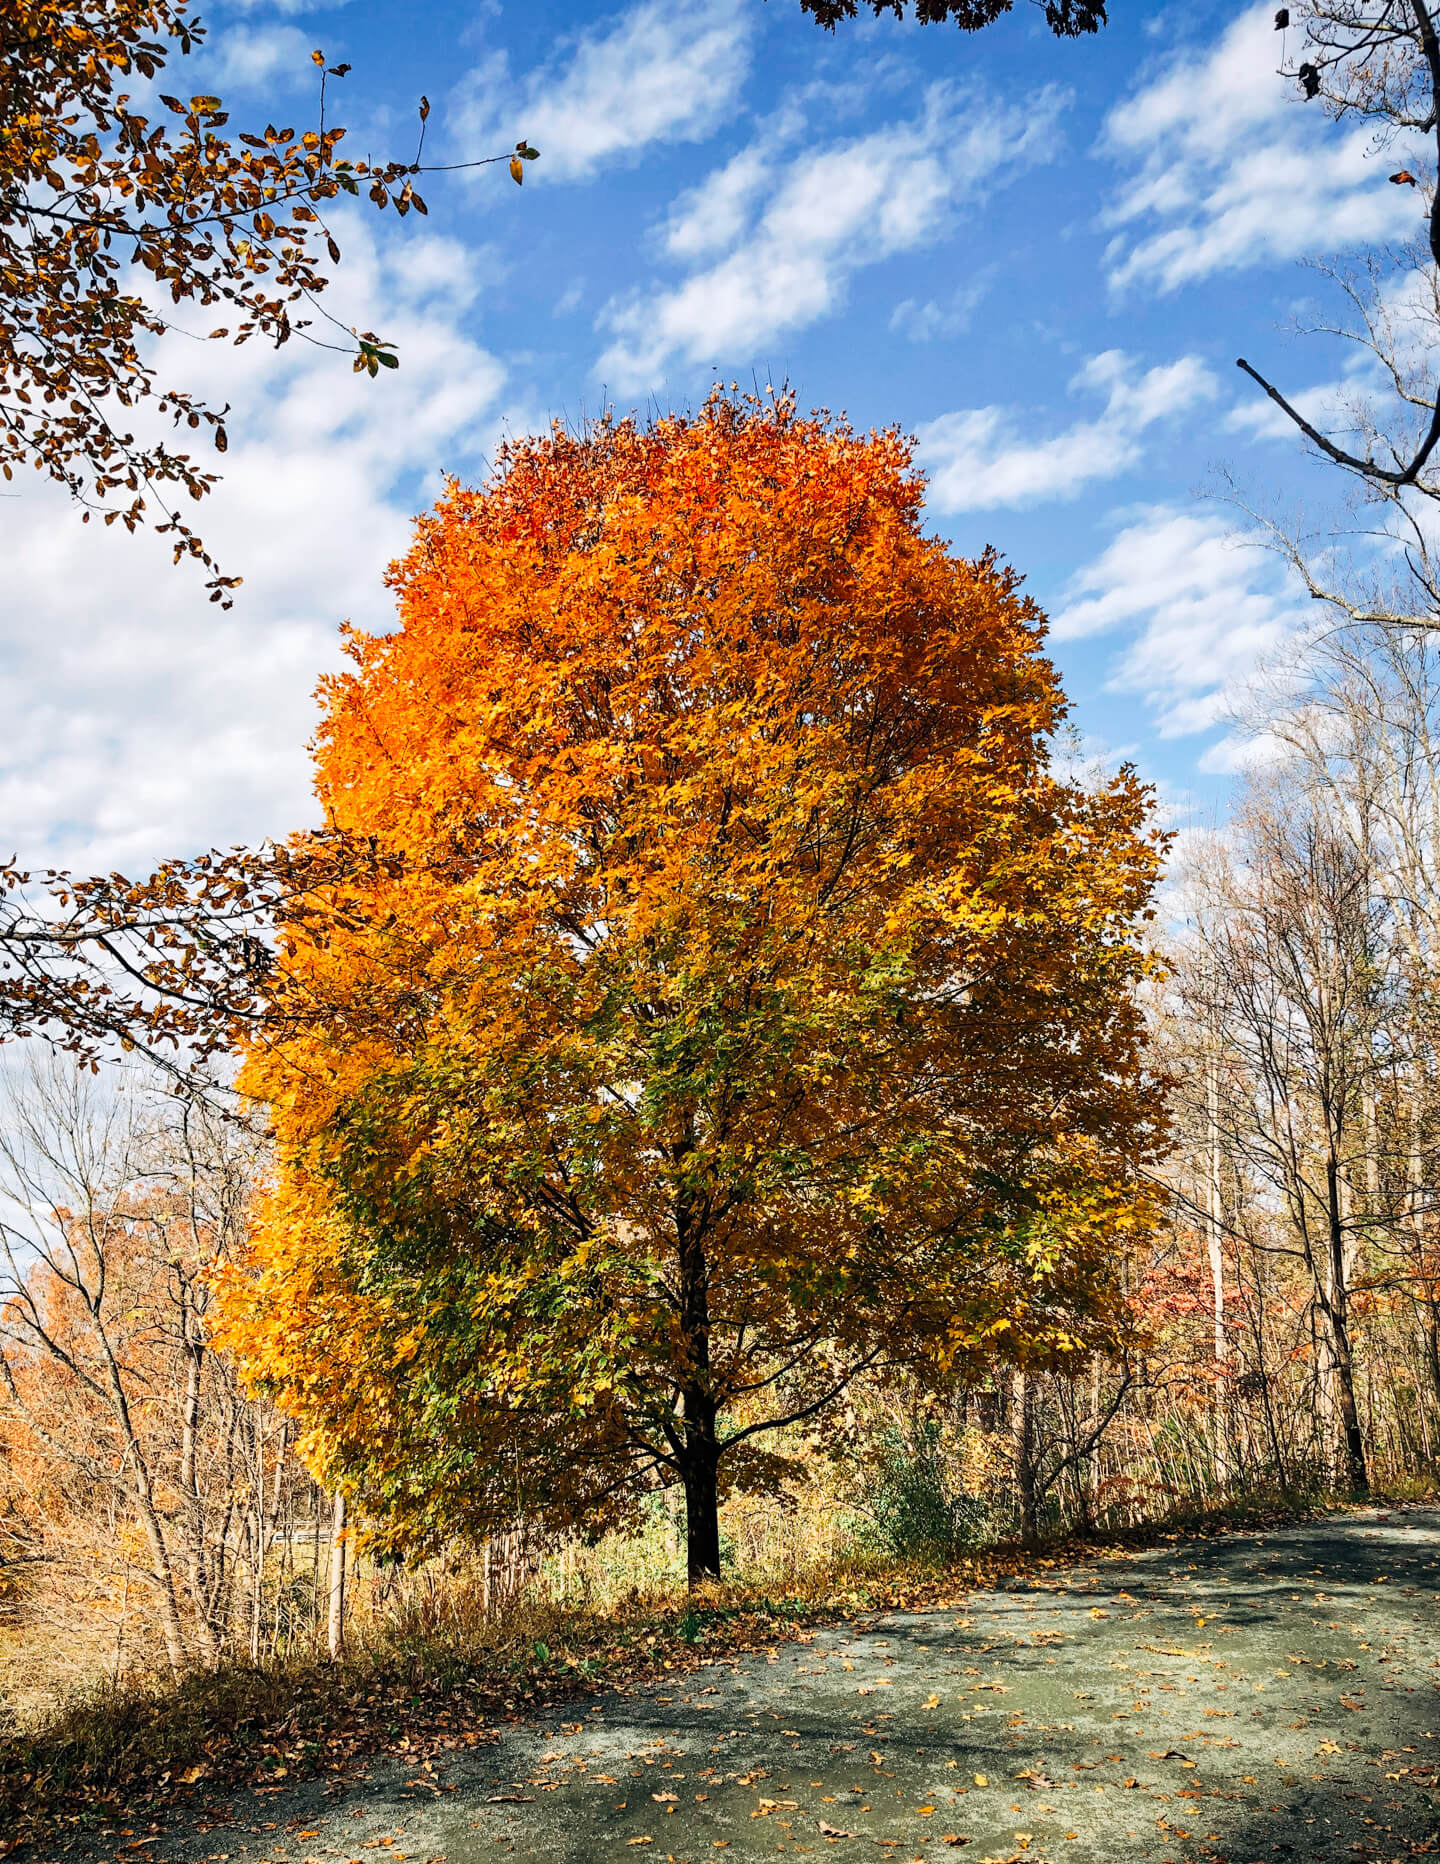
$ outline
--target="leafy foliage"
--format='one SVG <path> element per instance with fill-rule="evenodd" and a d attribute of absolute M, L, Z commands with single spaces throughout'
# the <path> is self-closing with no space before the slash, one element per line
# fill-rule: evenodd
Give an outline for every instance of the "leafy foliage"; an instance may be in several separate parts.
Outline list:
<path fill-rule="evenodd" d="M 887 1553 L 903 1558 L 946 1559 L 974 1535 L 975 1511 L 963 1496 L 953 1493 L 943 1448 L 941 1427 L 934 1420 L 922 1420 L 910 1432 L 894 1426 L 881 1434 L 867 1500 L 872 1519 L 871 1536 Z"/>
<path fill-rule="evenodd" d="M 914 0 L 913 16 L 920 24 L 940 24 L 952 22 L 965 32 L 980 31 L 1011 11 L 1015 0 Z M 1096 33 L 1108 21 L 1105 0 L 1043 0 L 1043 10 L 1049 30 L 1057 37 L 1073 37 Z M 863 0 L 801 0 L 802 9 L 829 31 L 841 21 L 856 18 Z M 877 18 L 888 12 L 901 19 L 906 18 L 907 0 L 864 0 Z"/>
<path fill-rule="evenodd" d="M 282 1164 L 247 1277 L 231 1285 L 229 1342 L 309 1427 L 312 1454 L 405 1544 L 528 1517 L 601 1529 L 654 1483 L 685 1485 L 692 1573 L 718 1566 L 717 1492 L 773 1483 L 780 1467 L 758 1440 L 778 1424 L 816 1417 L 867 1367 L 950 1382 L 997 1352 L 1045 1359 L 1112 1343 L 1121 1326 L 1116 1244 L 1150 1217 L 1137 1169 L 1159 1142 L 1159 1090 L 1145 1073 L 1132 987 L 1147 968 L 1137 940 L 1159 857 L 1145 794 L 1128 771 L 1094 794 L 1050 773 L 1045 742 L 1065 710 L 1034 608 L 997 560 L 959 561 L 921 531 L 922 489 L 903 439 L 716 393 L 698 414 L 516 444 L 484 490 L 451 488 L 393 574 L 403 627 L 350 642 L 356 671 L 328 686 L 317 781 L 335 831 L 376 847 L 374 872 L 336 891 L 331 929 L 295 928 L 271 981 L 273 1014 L 247 1065 L 246 1086 L 272 1109 Z"/>
<path fill-rule="evenodd" d="M 239 579 L 219 574 L 201 540 L 163 500 L 169 487 L 198 500 L 214 486 L 217 476 L 165 442 L 143 443 L 117 425 L 113 412 L 150 403 L 180 429 L 207 430 L 218 452 L 227 449 L 225 414 L 178 388 L 159 388 L 139 345 L 176 327 L 164 305 L 220 306 L 233 322 L 208 333 L 240 344 L 257 334 L 280 346 L 308 326 L 292 307 L 316 302 L 341 254 L 323 211 L 338 195 L 365 196 L 380 209 L 427 211 L 415 188 L 429 102 L 420 100 L 421 142 L 411 162 L 350 163 L 336 154 L 346 131 L 325 122 L 325 82 L 349 71 L 312 54 L 320 74 L 319 124 L 298 135 L 292 126 L 224 137 L 228 114 L 217 96 L 159 97 L 159 121 L 139 112 L 120 83 L 158 81 L 173 50 L 189 54 L 204 35 L 182 0 L 14 0 L 0 12 L 0 474 L 29 463 L 65 486 L 77 500 L 133 530 L 146 520 L 147 493 L 160 502 L 177 561 L 188 554 L 211 571 L 211 599 L 223 603 Z M 393 349 L 373 331 L 354 333 L 322 312 L 338 346 L 369 376 L 397 365 Z M 122 289 L 122 270 L 131 264 L 150 274 L 146 295 Z M 521 142 L 514 163 L 537 154 Z"/>
<path fill-rule="evenodd" d="M 177 1069 L 199 1084 L 194 1069 L 231 1045 L 257 1017 L 271 956 L 268 941 L 279 913 L 296 925 L 315 912 L 328 924 L 329 898 L 338 882 L 375 863 L 373 847 L 324 832 L 297 838 L 293 845 L 220 850 L 164 863 L 141 881 L 117 873 L 84 877 L 49 869 L 33 875 L 13 863 L 0 864 L 0 1042 L 37 1036 L 96 1065 L 99 1054 L 140 1049 L 162 1067 Z"/>

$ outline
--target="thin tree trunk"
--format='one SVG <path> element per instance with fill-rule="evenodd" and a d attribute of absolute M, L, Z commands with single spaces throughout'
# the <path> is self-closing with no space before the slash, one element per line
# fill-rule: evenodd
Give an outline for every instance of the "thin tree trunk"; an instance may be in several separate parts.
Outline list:
<path fill-rule="evenodd" d="M 186 1381 L 183 1402 L 179 1487 L 183 1502 L 181 1527 L 187 1580 L 195 1616 L 195 1633 L 205 1665 L 213 1669 L 220 1661 L 220 1642 L 213 1623 L 211 1594 L 206 1571 L 204 1506 L 198 1485 L 197 1456 L 204 1347 L 194 1336 L 189 1311 L 182 1311 L 186 1364 Z"/>
<path fill-rule="evenodd" d="M 251 1567 L 250 1630 L 250 1653 L 252 1663 L 259 1664 L 263 1587 L 262 1581 L 264 1552 L 262 1530 L 265 1517 L 265 1484 L 263 1454 L 263 1429 L 258 1415 L 252 1422 L 255 1475 L 255 1506 L 252 1512 L 254 1534 Z"/>
<path fill-rule="evenodd" d="M 1227 1428 L 1227 1383 L 1223 1370 L 1227 1352 L 1224 1316 L 1222 1161 L 1219 1124 L 1219 1063 L 1212 1059 L 1208 1072 L 1207 1095 L 1209 1122 L 1207 1189 L 1208 1216 L 1207 1245 L 1212 1285 L 1214 1355 L 1215 1359 L 1213 1432 L 1216 1484 L 1223 1491 L 1232 1477 Z"/>
<path fill-rule="evenodd" d="M 1032 1378 L 1025 1370 L 1017 1370 L 1013 1376 L 1012 1432 L 1022 1545 L 1030 1550 L 1038 1544 L 1038 1526 L 1034 1432 L 1034 1395 Z"/>
<path fill-rule="evenodd" d="M 329 1582 L 328 1635 L 328 1652 L 332 1661 L 338 1660 L 344 1650 L 347 1552 L 346 1525 L 346 1505 L 343 1491 L 337 1491 L 334 1505 Z"/>
<path fill-rule="evenodd" d="M 173 1674 L 180 1676 L 186 1667 L 186 1652 L 172 1565 L 158 1516 L 149 1491 L 148 1477 L 132 1491 L 151 1554 L 151 1577 L 160 1602 L 162 1628 L 169 1663 Z"/>
<path fill-rule="evenodd" d="M 1324 1304 L 1340 1422 L 1344 1440 L 1345 1469 L 1350 1487 L 1358 1494 L 1368 1494 L 1369 1482 L 1355 1392 L 1353 1357 L 1349 1332 L 1344 1228 L 1342 1217 L 1339 1166 L 1332 1150 L 1326 1161 L 1330 1285 Z"/>
<path fill-rule="evenodd" d="M 312 1568 L 311 1581 L 312 1637 L 318 1640 L 320 1621 L 320 1596 L 319 1587 L 320 1565 L 320 1551 L 323 1529 L 321 1507 L 323 1497 L 318 1487 L 312 1487 L 311 1496 L 313 1515 Z"/>
<path fill-rule="evenodd" d="M 98 1336 L 106 1361 L 110 1406 L 135 1475 L 127 1486 L 141 1520 L 151 1557 L 151 1577 L 160 1601 L 162 1628 L 171 1672 L 178 1677 L 186 1668 L 187 1656 L 171 1558 L 155 1503 L 150 1471 L 133 1425 L 119 1365 L 108 1338 L 102 1330 Z"/>

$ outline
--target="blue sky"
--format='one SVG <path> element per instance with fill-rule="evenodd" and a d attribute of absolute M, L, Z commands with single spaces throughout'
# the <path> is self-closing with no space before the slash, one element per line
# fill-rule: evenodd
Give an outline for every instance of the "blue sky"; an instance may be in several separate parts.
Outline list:
<path fill-rule="evenodd" d="M 310 5 L 216 0 L 207 48 L 163 88 L 222 91 L 235 125 L 311 121 L 314 46 L 353 65 L 332 106 L 356 153 L 408 153 L 419 94 L 433 102 L 427 157 L 455 161 L 531 139 L 543 153 L 517 190 L 499 167 L 425 183 L 428 219 L 342 215 L 345 263 L 325 303 L 346 324 L 376 328 L 399 344 L 401 370 L 372 382 L 303 344 L 282 354 L 167 338 L 160 370 L 233 405 L 225 484 L 197 515 L 207 538 L 246 585 L 224 618 L 158 542 L 84 528 L 37 482 L 0 506 L 6 576 L 0 777 L 10 840 L 24 860 L 120 865 L 288 830 L 310 818 L 307 757 L 315 679 L 334 662 L 337 624 L 388 625 L 382 571 L 447 470 L 477 478 L 501 436 L 593 411 L 693 404 L 719 378 L 791 384 L 802 401 L 917 434 L 933 527 L 967 554 L 992 544 L 1019 566 L 1048 612 L 1077 727 L 1100 753 L 1132 756 L 1178 811 L 1221 809 L 1238 753 L 1225 711 L 1257 663 L 1309 618 L 1272 558 L 1236 544 L 1237 516 L 1204 492 L 1225 465 L 1261 499 L 1297 499 L 1317 481 L 1233 362 L 1240 353 L 1321 407 L 1345 359 L 1289 327 L 1328 306 L 1321 281 L 1299 261 L 1407 232 L 1419 206 L 1360 132 L 1330 124 L 1279 78 L 1271 6 L 1124 7 L 1098 39 L 1057 44 L 1029 5 L 980 36 L 868 19 L 826 36 L 789 0 L 639 0 L 639 4 Z"/>

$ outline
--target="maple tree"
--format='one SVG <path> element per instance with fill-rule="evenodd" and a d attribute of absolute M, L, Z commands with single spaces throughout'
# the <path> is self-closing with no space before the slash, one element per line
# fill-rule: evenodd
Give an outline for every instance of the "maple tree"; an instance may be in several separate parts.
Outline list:
<path fill-rule="evenodd" d="M 242 1083 L 274 1116 L 279 1167 L 246 1273 L 230 1283 L 224 1340 L 307 1428 L 310 1454 L 401 1545 L 533 1519 L 599 1531 L 655 1484 L 684 1486 L 691 1578 L 719 1571 L 718 1497 L 781 1473 L 766 1433 L 817 1418 L 862 1370 L 947 1382 L 998 1353 L 1039 1363 L 1113 1344 L 1124 1323 L 1116 1270 L 1122 1238 L 1150 1220 L 1140 1167 L 1160 1141 L 1160 1087 L 1146 1072 L 1132 987 L 1147 967 L 1139 939 L 1162 843 L 1131 771 L 1094 792 L 1050 772 L 1046 742 L 1065 711 L 1037 609 L 993 555 L 962 562 L 921 531 L 923 488 L 904 439 L 717 392 L 696 415 L 517 442 L 481 491 L 453 485 L 391 573 L 403 624 L 393 635 L 349 637 L 356 670 L 327 684 L 317 789 L 336 830 L 396 855 L 333 890 L 331 920 L 287 929 Z"/>
<path fill-rule="evenodd" d="M 353 354 L 355 369 L 373 377 L 399 360 L 378 333 L 351 331 L 316 304 L 342 254 L 324 212 L 337 198 L 366 196 L 379 210 L 427 211 L 415 189 L 429 104 L 421 98 L 419 143 L 411 160 L 351 163 L 338 154 L 345 130 L 325 122 L 325 84 L 350 70 L 312 54 L 320 75 L 319 118 L 313 130 L 268 125 L 262 134 L 221 135 L 229 117 L 219 96 L 159 97 L 160 119 L 141 113 L 120 84 L 158 81 L 172 53 L 191 54 L 204 35 L 182 0 L 12 0 L 0 13 L 0 473 L 28 463 L 61 483 L 84 505 L 133 530 L 147 520 L 147 499 L 157 502 L 177 560 L 192 556 L 210 570 L 211 599 L 226 604 L 238 578 L 220 574 L 202 541 L 166 501 L 173 491 L 199 500 L 216 484 L 216 475 L 164 440 L 141 441 L 118 425 L 146 403 L 181 430 L 207 430 L 218 452 L 227 449 L 225 413 L 181 389 L 160 387 L 140 345 L 175 328 L 171 306 L 217 307 L 233 321 L 203 334 L 242 343 L 257 334 L 280 346 L 297 333 Z M 506 160 L 516 181 L 538 153 L 522 140 L 513 153 L 451 167 Z M 122 272 L 133 264 L 148 274 L 153 288 L 146 295 L 122 288 Z M 297 307 L 318 312 L 328 336 L 315 337 Z"/>

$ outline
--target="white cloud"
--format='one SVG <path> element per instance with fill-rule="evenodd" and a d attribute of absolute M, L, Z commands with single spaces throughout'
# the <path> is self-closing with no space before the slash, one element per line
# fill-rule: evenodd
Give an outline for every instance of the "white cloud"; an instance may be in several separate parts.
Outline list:
<path fill-rule="evenodd" d="M 1146 283 L 1167 291 L 1222 271 L 1346 248 L 1419 230 L 1420 205 L 1413 191 L 1388 185 L 1386 174 L 1396 163 L 1375 158 L 1372 131 L 1364 126 L 1340 128 L 1278 74 L 1272 4 L 1266 0 L 1234 21 L 1207 57 L 1188 49 L 1114 109 L 1107 120 L 1101 147 L 1136 173 L 1107 208 L 1105 221 L 1120 230 L 1110 250 L 1111 284 Z"/>
<path fill-rule="evenodd" d="M 318 87 L 318 78 L 312 58 L 313 40 L 295 26 L 274 24 L 260 27 L 234 26 L 215 38 L 206 65 L 213 68 L 215 85 L 223 94 L 233 89 L 292 87 L 301 83 L 308 88 Z"/>
<path fill-rule="evenodd" d="M 866 135 L 794 151 L 802 126 L 792 113 L 677 201 L 662 236 L 670 257 L 707 262 L 674 287 L 657 287 L 611 303 L 601 320 L 614 336 L 596 370 L 622 394 L 653 385 L 673 357 L 692 363 L 750 360 L 758 346 L 784 332 L 804 327 L 837 308 L 854 271 L 929 242 L 946 227 L 956 206 L 1054 153 L 1063 96 L 1050 90 L 1016 106 L 987 105 L 970 90 L 935 84 L 917 118 L 885 125 Z"/>
<path fill-rule="evenodd" d="M 559 59 L 517 81 L 504 51 L 493 53 L 463 79 L 451 99 L 450 139 L 469 153 L 508 149 L 523 135 L 538 147 L 542 156 L 526 179 L 583 180 L 609 161 L 636 157 L 649 145 L 701 140 L 733 111 L 748 68 L 752 22 L 748 10 L 731 0 L 701 0 L 680 10 L 659 0 L 648 0 L 577 37 Z"/>
<path fill-rule="evenodd" d="M 919 461 L 929 474 L 928 504 L 946 513 L 1020 505 L 1042 498 L 1072 497 L 1094 480 L 1112 477 L 1140 460 L 1146 430 L 1214 396 L 1218 384 L 1207 366 L 1193 356 L 1137 374 L 1132 360 L 1122 351 L 1111 350 L 1094 357 L 1069 384 L 1073 392 L 1104 393 L 1107 401 L 1101 415 L 1044 438 L 1031 438 L 1036 419 L 999 406 L 949 413 L 918 428 Z"/>
<path fill-rule="evenodd" d="M 409 536 L 409 511 L 437 487 L 431 474 L 442 465 L 474 469 L 498 425 L 505 370 L 463 332 L 478 286 L 470 260 L 454 243 L 395 229 L 381 249 L 373 224 L 356 219 L 340 229 L 346 262 L 330 293 L 334 310 L 395 340 L 402 366 L 376 380 L 351 374 L 345 359 L 295 342 L 282 352 L 171 340 L 157 354 L 161 373 L 233 409 L 222 487 L 187 513 L 226 569 L 246 579 L 228 616 L 207 605 L 197 571 L 171 565 L 162 540 L 81 523 L 62 498 L 31 478 L 0 504 L 0 552 L 6 564 L 6 599 L 0 615 L 0 804 L 11 849 L 25 862 L 135 868 L 157 857 L 282 832 L 314 819 L 306 743 L 314 727 L 313 685 L 338 659 L 336 628 L 343 619 L 383 629 L 394 617 L 381 575 Z"/>
<path fill-rule="evenodd" d="M 1162 738 L 1206 731 L 1224 718 L 1244 684 L 1308 623 L 1309 613 L 1276 560 L 1234 535 L 1232 525 L 1219 515 L 1197 515 L 1160 505 L 1132 516 L 1100 556 L 1074 576 L 1051 630 L 1057 642 L 1125 629 L 1130 638 L 1109 675 L 1109 690 L 1140 695 L 1153 713 Z M 1206 754 L 1208 768 L 1229 767 L 1234 747 L 1228 740 Z"/>
<path fill-rule="evenodd" d="M 969 327 L 973 313 L 988 289 L 991 279 L 987 277 L 955 291 L 943 302 L 931 299 L 922 303 L 914 299 L 905 299 L 896 305 L 889 320 L 889 329 L 913 342 L 922 343 L 963 334 Z"/>
<path fill-rule="evenodd" d="M 1239 403 L 1226 415 L 1222 424 L 1226 431 L 1244 434 L 1256 439 L 1276 440 L 1294 443 L 1302 437 L 1295 422 L 1256 386 L 1252 398 Z M 1287 393 L 1287 400 L 1305 419 L 1325 432 L 1334 434 L 1337 415 L 1343 417 L 1352 386 L 1338 381 Z"/>
<path fill-rule="evenodd" d="M 224 11 L 245 14 L 269 11 L 285 15 L 315 12 L 315 0 L 224 0 Z M 351 0 L 326 0 L 325 10 L 332 11 L 349 4 Z"/>

